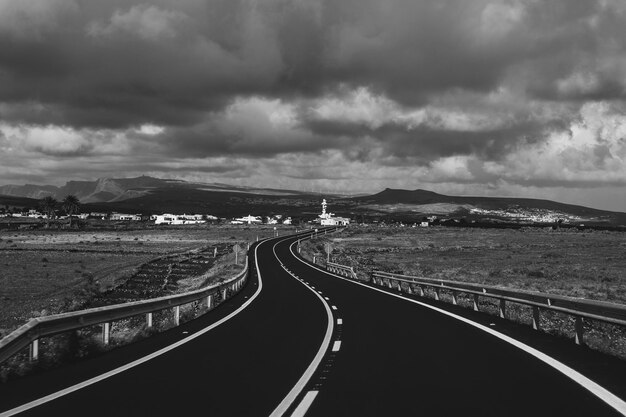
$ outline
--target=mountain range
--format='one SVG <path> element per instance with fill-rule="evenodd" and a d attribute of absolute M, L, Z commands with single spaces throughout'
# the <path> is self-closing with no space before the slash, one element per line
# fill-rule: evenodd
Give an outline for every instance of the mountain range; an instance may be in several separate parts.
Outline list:
<path fill-rule="evenodd" d="M 301 192 L 289 190 L 280 190 L 234 186 L 217 183 L 197 183 L 171 179 L 162 179 L 146 176 L 141 176 L 134 178 L 101 178 L 94 181 L 68 181 L 64 186 L 58 187 L 50 185 L 35 185 L 31 184 L 21 185 L 6 185 L 0 186 L 0 195 L 40 199 L 47 196 L 51 196 L 59 200 L 70 194 L 78 197 L 82 203 L 94 203 L 117 202 L 142 197 L 161 189 L 181 189 L 192 190 L 192 189 L 223 192 L 228 191 L 256 194 L 285 195 L 302 194 Z"/>
<path fill-rule="evenodd" d="M 84 206 L 84 211 L 111 211 L 151 214 L 167 212 L 172 213 L 203 213 L 226 217 L 253 214 L 261 215 L 280 214 L 295 216 L 314 216 L 319 213 L 322 198 L 328 199 L 330 210 L 340 215 L 358 218 L 371 217 L 418 221 L 425 217 L 452 218 L 463 218 L 468 220 L 527 223 L 547 223 L 562 222 L 574 224 L 583 223 L 613 225 L 626 225 L 626 213 L 607 211 L 541 199 L 486 197 L 447 196 L 423 189 L 411 190 L 388 189 L 373 195 L 350 196 L 326 194 L 322 195 L 303 191 L 235 186 L 218 183 L 205 183 L 142 176 L 134 178 L 103 178 L 93 181 L 70 181 L 60 187 L 49 185 L 0 185 L 0 204 L 18 207 L 36 207 L 39 199 L 49 195 L 61 201 L 68 194 L 76 195 Z"/>

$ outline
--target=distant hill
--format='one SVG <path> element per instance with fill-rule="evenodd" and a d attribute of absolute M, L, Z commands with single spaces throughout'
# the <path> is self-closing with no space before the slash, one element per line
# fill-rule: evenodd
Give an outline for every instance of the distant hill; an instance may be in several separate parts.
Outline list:
<path fill-rule="evenodd" d="M 145 195 L 138 197 L 121 201 L 102 203 L 90 203 L 85 205 L 85 209 L 91 211 L 113 211 L 148 214 L 159 213 L 189 214 L 194 213 L 210 214 L 222 217 L 237 217 L 250 214 L 261 215 L 281 214 L 295 216 L 307 212 L 320 211 L 319 207 L 320 197 L 303 194 L 292 195 L 262 194 L 232 191 L 217 191 L 204 189 L 168 187 L 155 189 Z"/>
<path fill-rule="evenodd" d="M 39 203 L 39 199 L 36 199 L 24 197 L 16 197 L 12 196 L 0 195 L 0 208 L 4 208 L 7 207 L 11 208 L 15 207 L 20 208 L 36 208 Z"/>
<path fill-rule="evenodd" d="M 426 215 L 450 215 L 518 221 L 550 222 L 554 221 L 577 222 L 594 222 L 617 224 L 626 224 L 626 213 L 614 212 L 595 209 L 582 206 L 561 203 L 549 200 L 522 198 L 448 196 L 421 189 L 414 190 L 388 189 L 373 195 L 353 198 L 361 208 L 367 208 L 384 213 L 420 213 Z"/>
<path fill-rule="evenodd" d="M 285 195 L 295 195 L 306 194 L 299 191 L 244 187 L 215 183 L 198 183 L 169 179 L 162 179 L 144 176 L 133 178 L 103 178 L 93 181 L 69 181 L 64 186 L 58 187 L 50 185 L 6 185 L 0 186 L 0 195 L 40 199 L 46 196 L 51 196 L 59 200 L 70 194 L 77 196 L 84 203 L 117 202 L 146 196 L 158 190 L 199 190 L 221 192 L 236 192 L 252 194 Z"/>
<path fill-rule="evenodd" d="M 414 190 L 388 189 L 373 195 L 347 197 L 336 195 L 321 195 L 299 191 L 235 186 L 218 183 L 199 183 L 143 176 L 134 178 L 102 178 L 95 181 L 70 181 L 61 187 L 46 185 L 0 186 L 0 205 L 36 207 L 39 199 L 49 194 L 60 200 L 68 194 L 76 195 L 83 205 L 83 211 L 142 213 L 149 214 L 169 212 L 174 214 L 191 213 L 210 214 L 227 218 L 249 214 L 260 215 L 280 214 L 313 218 L 320 212 L 320 204 L 323 197 L 329 199 L 329 209 L 339 215 L 361 219 L 368 217 L 395 219 L 409 222 L 422 221 L 425 217 L 443 219 L 463 218 L 469 221 L 532 223 L 552 223 L 626 225 L 626 213 L 613 212 L 539 199 L 515 198 L 450 196 L 420 189 Z"/>

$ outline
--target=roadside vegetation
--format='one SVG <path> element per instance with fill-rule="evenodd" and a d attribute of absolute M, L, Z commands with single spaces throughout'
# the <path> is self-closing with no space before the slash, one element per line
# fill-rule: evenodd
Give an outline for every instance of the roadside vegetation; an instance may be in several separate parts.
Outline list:
<path fill-rule="evenodd" d="M 231 248 L 237 243 L 241 249 L 238 262 L 242 264 L 248 242 L 256 241 L 257 236 L 266 237 L 273 235 L 273 227 L 189 226 L 128 230 L 87 231 L 0 231 L 0 338 L 32 318 L 82 308 L 94 296 L 121 286 L 139 272 L 142 266 L 159 257 L 203 248 L 228 247 L 228 256 L 235 258 Z M 188 282 L 184 280 L 192 277 L 181 275 L 179 285 L 170 289 L 176 292 L 178 287 L 188 290 L 194 285 L 202 285 L 206 282 Z M 216 276 L 228 275 L 232 271 L 227 267 L 216 266 L 214 272 Z"/>
<path fill-rule="evenodd" d="M 626 304 L 626 235 L 619 232 L 540 229 L 536 228 L 506 229 L 453 228 L 433 227 L 428 228 L 351 226 L 338 234 L 330 235 L 302 243 L 302 254 L 310 260 L 314 254 L 321 263 L 325 262 L 329 251 L 331 261 L 354 267 L 360 279 L 369 280 L 373 269 L 416 276 L 467 282 Z M 626 358 L 626 331 L 620 327 L 593 322 L 586 322 L 586 343 L 595 348 Z M 544 330 L 559 336 L 572 337 L 574 320 L 564 315 L 545 312 L 542 317 Z M 531 323 L 530 308 L 509 303 L 508 310 L 509 318 L 525 323 Z M 498 314 L 495 302 L 484 301 L 484 309 L 493 314 Z M 469 297 L 461 300 L 461 304 L 472 305 Z"/>
<path fill-rule="evenodd" d="M 268 237 L 274 234 L 273 227 L 195 226 L 142 230 L 94 232 L 54 232 L 44 231 L 0 232 L 0 337 L 5 336 L 32 318 L 81 309 L 151 298 L 198 289 L 233 277 L 244 268 L 247 246 L 258 238 Z M 173 323 L 171 312 L 164 311 L 153 314 L 153 327 L 147 328 L 144 316 L 117 321 L 112 324 L 110 345 L 102 345 L 100 326 L 94 326 L 40 340 L 40 359 L 36 362 L 29 362 L 27 352 L 16 355 L 0 367 L 0 381 L 76 360 L 132 342 L 172 327 Z M 181 322 L 193 319 L 206 311 L 206 306 L 197 304 L 181 306 Z"/>

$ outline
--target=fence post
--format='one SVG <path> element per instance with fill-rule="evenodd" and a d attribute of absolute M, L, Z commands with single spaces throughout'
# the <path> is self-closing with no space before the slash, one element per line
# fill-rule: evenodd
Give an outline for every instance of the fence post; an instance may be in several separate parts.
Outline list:
<path fill-rule="evenodd" d="M 227 288 L 224 288 L 223 292 L 222 293 L 222 301 L 225 301 L 227 296 Z"/>
<path fill-rule="evenodd" d="M 208 310 L 210 310 L 212 307 L 212 295 L 208 295 L 206 299 L 206 305 Z"/>
<path fill-rule="evenodd" d="M 175 326 L 178 326 L 180 323 L 180 306 L 175 306 L 174 309 L 174 320 Z"/>
<path fill-rule="evenodd" d="M 532 316 L 533 314 L 532 321 L 532 326 L 534 330 L 540 330 L 540 311 L 538 306 L 532 306 Z"/>
<path fill-rule="evenodd" d="M 584 333 L 583 323 L 583 318 L 579 316 L 576 316 L 575 321 L 575 341 L 577 345 L 583 345 L 584 343 L 583 335 Z"/>
<path fill-rule="evenodd" d="M 505 301 L 504 299 L 500 299 L 499 302 L 499 316 L 502 318 L 506 318 L 506 306 Z"/>
<path fill-rule="evenodd" d="M 104 324 L 103 322 L 102 333 L 102 341 L 104 345 L 109 345 L 110 339 L 110 322 L 105 322 Z"/>
<path fill-rule="evenodd" d="M 474 294 L 473 297 L 473 307 L 474 311 L 479 311 L 479 296 L 478 294 Z"/>
<path fill-rule="evenodd" d="M 39 339 L 36 339 L 31 342 L 30 346 L 29 355 L 30 361 L 37 361 L 39 356 Z"/>
<path fill-rule="evenodd" d="M 153 313 L 151 312 L 147 313 L 146 314 L 146 324 L 148 328 L 151 328 L 153 325 Z"/>

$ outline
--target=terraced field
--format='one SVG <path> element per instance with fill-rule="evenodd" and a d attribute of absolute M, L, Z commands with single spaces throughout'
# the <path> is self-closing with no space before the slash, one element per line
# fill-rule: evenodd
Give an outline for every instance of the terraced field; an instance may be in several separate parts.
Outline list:
<path fill-rule="evenodd" d="M 179 288 L 179 281 L 193 277 L 200 277 L 206 274 L 214 266 L 216 261 L 232 252 L 232 247 L 224 243 L 204 248 L 196 253 L 158 258 L 141 266 L 138 271 L 122 284 L 101 294 L 89 305 L 94 307 L 105 305 L 115 304 L 162 296 L 178 292 Z M 206 276 L 204 281 L 209 281 L 210 277 Z"/>
<path fill-rule="evenodd" d="M 233 245 L 239 243 L 243 249 L 246 242 L 273 235 L 273 227 L 267 226 L 247 227 L 215 226 L 203 227 L 157 228 L 130 230 L 87 231 L 12 231 L 0 230 L 0 338 L 31 318 L 98 305 L 111 304 L 191 290 L 207 283 L 207 278 L 202 275 L 208 272 L 215 279 L 231 276 L 240 268 L 234 265 Z M 218 248 L 217 263 L 213 257 L 214 247 Z M 190 252 L 188 256 L 175 255 Z"/>

